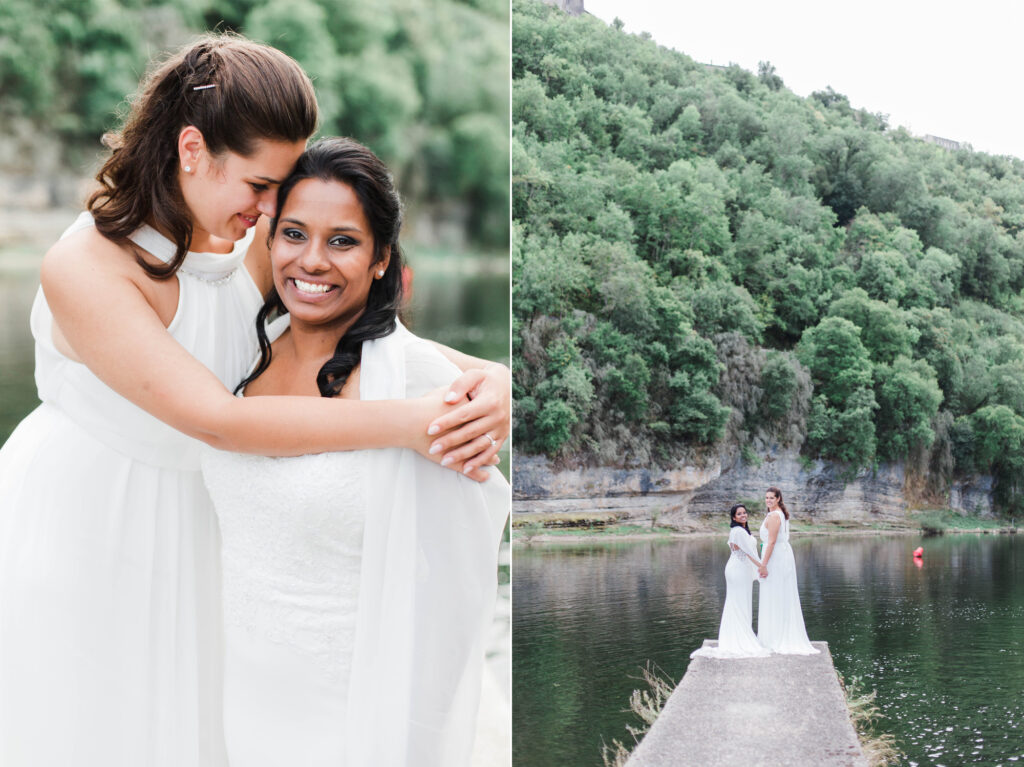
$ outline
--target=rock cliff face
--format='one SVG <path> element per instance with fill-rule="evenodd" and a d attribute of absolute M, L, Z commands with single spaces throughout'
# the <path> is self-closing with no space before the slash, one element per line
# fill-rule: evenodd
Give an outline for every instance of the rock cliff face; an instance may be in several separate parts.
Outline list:
<path fill-rule="evenodd" d="M 514 507 L 517 512 L 601 509 L 624 511 L 639 518 L 659 514 L 659 523 L 688 528 L 690 518 L 718 514 L 740 501 L 759 505 L 768 486 L 778 486 L 790 511 L 801 517 L 824 521 L 868 521 L 881 517 L 904 517 L 909 507 L 906 494 L 907 478 L 902 464 L 886 464 L 871 472 L 864 471 L 851 478 L 844 477 L 833 465 L 820 461 L 807 464 L 794 452 L 776 451 L 754 465 L 739 461 L 718 463 L 707 468 L 686 466 L 674 470 L 589 468 L 557 471 L 541 456 L 515 456 L 513 473 Z M 956 511 L 992 515 L 991 478 L 982 477 L 953 486 L 948 505 Z"/>
<path fill-rule="evenodd" d="M 607 510 L 627 512 L 638 517 L 649 517 L 652 513 L 679 512 L 695 491 L 712 481 L 721 473 L 718 467 L 704 469 L 687 466 L 672 470 L 644 469 L 616 469 L 596 467 L 555 471 L 544 457 L 516 455 L 513 462 L 514 509 L 521 512 Z"/>

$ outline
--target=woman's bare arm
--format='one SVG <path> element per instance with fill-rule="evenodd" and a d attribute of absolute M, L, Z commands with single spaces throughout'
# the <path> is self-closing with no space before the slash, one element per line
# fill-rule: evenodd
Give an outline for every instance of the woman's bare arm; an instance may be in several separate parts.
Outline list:
<path fill-rule="evenodd" d="M 762 573 L 762 577 L 766 577 L 766 568 L 773 552 L 779 530 L 782 525 L 775 514 L 770 514 L 764 523 L 769 532 L 769 539 L 763 553 L 759 569 Z"/>
<path fill-rule="evenodd" d="M 292 455 L 333 450 L 382 447 L 409 447 L 425 454 L 429 450 L 428 423 L 447 407 L 440 402 L 441 397 L 394 401 L 368 402 L 302 397 L 265 397 L 237 398 L 210 372 L 168 334 L 144 292 L 148 279 L 119 247 L 97 236 L 88 240 L 86 250 L 78 238 L 63 239 L 43 258 L 42 285 L 54 317 L 75 355 L 112 389 L 172 427 L 219 448 L 271 455 Z"/>

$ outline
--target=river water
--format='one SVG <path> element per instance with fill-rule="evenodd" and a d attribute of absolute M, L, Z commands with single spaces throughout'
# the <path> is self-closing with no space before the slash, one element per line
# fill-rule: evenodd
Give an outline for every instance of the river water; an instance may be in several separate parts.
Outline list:
<path fill-rule="evenodd" d="M 1019 536 L 955 535 L 924 539 L 913 536 L 809 536 L 793 538 L 804 615 L 810 639 L 828 641 L 837 669 L 846 679 L 858 676 L 867 690 L 876 689 L 882 730 L 894 734 L 905 757 L 899 764 L 914 766 L 1024 765 L 1024 539 Z M 515 546 L 513 572 L 514 764 L 518 767 L 594 767 L 601 764 L 601 745 L 615 739 L 631 744 L 625 725 L 640 723 L 627 710 L 630 691 L 643 686 L 639 671 L 650 661 L 676 683 L 684 676 L 691 652 L 707 637 L 715 638 L 725 593 L 723 569 L 728 555 L 724 532 L 720 540 L 709 538 L 648 542 Z M 910 552 L 920 544 L 926 550 L 921 568 L 915 565 Z"/>

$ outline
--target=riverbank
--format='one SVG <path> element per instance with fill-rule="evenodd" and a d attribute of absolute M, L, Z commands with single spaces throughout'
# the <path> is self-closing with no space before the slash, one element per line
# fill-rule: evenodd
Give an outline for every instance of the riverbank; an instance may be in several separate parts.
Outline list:
<path fill-rule="evenodd" d="M 657 518 L 642 525 L 614 512 L 556 512 L 552 513 L 514 513 L 512 521 L 512 540 L 515 544 L 653 540 L 726 536 L 730 527 L 718 517 L 690 517 L 684 529 L 657 525 Z M 1020 529 L 1011 521 L 967 516 L 948 510 L 929 510 L 909 513 L 903 517 L 883 517 L 869 522 L 829 520 L 793 520 L 790 530 L 797 536 L 877 535 L 1016 534 Z"/>

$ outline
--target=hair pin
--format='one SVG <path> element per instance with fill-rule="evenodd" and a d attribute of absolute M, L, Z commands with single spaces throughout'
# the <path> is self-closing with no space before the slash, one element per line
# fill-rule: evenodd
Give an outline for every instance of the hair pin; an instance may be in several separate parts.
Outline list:
<path fill-rule="evenodd" d="M 193 91 L 205 90 L 208 89 L 215 88 L 217 84 L 209 84 L 205 85 L 197 86 L 193 87 Z"/>

